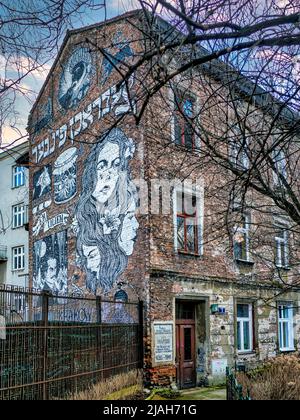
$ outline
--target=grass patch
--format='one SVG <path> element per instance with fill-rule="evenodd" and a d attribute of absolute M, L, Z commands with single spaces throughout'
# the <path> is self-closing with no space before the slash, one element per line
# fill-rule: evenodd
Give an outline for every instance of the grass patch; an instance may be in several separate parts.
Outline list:
<path fill-rule="evenodd" d="M 73 395 L 66 399 L 70 400 L 122 400 L 127 399 L 133 396 L 142 392 L 143 388 L 143 376 L 142 371 L 134 370 L 129 372 L 110 378 L 91 387 L 85 391 L 80 392 Z"/>

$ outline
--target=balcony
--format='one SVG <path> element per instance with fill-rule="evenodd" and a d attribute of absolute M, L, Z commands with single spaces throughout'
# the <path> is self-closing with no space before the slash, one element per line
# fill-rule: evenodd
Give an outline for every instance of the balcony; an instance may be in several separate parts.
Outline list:
<path fill-rule="evenodd" d="M 7 255 L 7 247 L 5 246 L 1 246 L 0 244 L 0 263 L 2 262 L 6 262 L 8 258 Z"/>

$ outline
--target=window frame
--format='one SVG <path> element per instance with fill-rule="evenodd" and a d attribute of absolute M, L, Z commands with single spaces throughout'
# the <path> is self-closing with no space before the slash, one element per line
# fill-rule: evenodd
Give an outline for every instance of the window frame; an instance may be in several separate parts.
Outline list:
<path fill-rule="evenodd" d="M 284 184 L 283 186 L 282 181 L 280 178 L 280 174 L 284 179 L 287 179 L 287 160 L 286 155 L 283 149 L 281 148 L 280 150 L 276 149 L 273 152 L 273 160 L 275 168 L 276 169 L 272 171 L 273 173 L 273 180 L 275 187 L 279 187 L 284 188 Z M 280 159 L 277 158 L 280 157 Z"/>
<path fill-rule="evenodd" d="M 25 186 L 25 169 L 27 169 L 23 166 L 15 165 L 12 168 L 12 188 L 15 189 Z M 18 181 L 18 177 L 21 177 L 21 183 L 16 182 L 17 179 Z"/>
<path fill-rule="evenodd" d="M 255 336 L 254 325 L 254 306 L 253 302 L 239 300 L 236 304 L 236 349 L 238 354 L 254 353 Z M 249 317 L 238 317 L 238 305 L 248 305 L 248 311 Z M 249 349 L 245 349 L 244 334 L 244 326 L 245 322 L 249 324 Z M 241 336 L 239 341 L 238 331 L 238 326 L 239 322 L 241 326 L 240 331 Z M 238 348 L 238 343 L 241 342 L 241 349 Z"/>
<path fill-rule="evenodd" d="M 279 236 L 275 232 L 275 263 L 277 268 L 289 269 L 289 234 L 288 230 L 286 226 L 280 225 L 282 226 L 276 226 L 276 228 L 281 230 L 283 233 L 283 237 Z M 282 249 L 280 245 L 278 247 L 278 244 L 283 244 L 284 251 L 284 255 L 282 257 L 281 252 Z M 280 250 L 280 263 L 278 260 L 278 250 Z"/>
<path fill-rule="evenodd" d="M 277 308 L 278 326 L 278 347 L 280 352 L 288 352 L 295 351 L 295 345 L 294 340 L 295 336 L 294 331 L 294 318 L 293 307 L 294 307 L 293 303 L 289 302 L 278 302 Z M 288 326 L 288 334 L 289 347 L 282 347 L 283 341 L 283 324 L 287 324 Z M 280 317 L 280 312 L 283 311 L 279 308 L 287 308 L 288 312 L 288 318 L 284 318 Z"/>
<path fill-rule="evenodd" d="M 204 209 L 204 188 L 202 185 L 201 189 L 179 188 L 174 188 L 173 195 L 173 203 L 174 243 L 174 248 L 176 253 L 184 255 L 199 256 L 203 255 L 203 231 Z M 177 197 L 178 199 L 178 194 L 185 194 L 196 198 L 196 209 L 194 218 L 196 223 L 195 224 L 196 231 L 195 238 L 195 244 L 198 244 L 195 247 L 195 252 L 189 251 L 184 250 L 179 247 L 178 236 L 178 216 L 183 216 L 183 213 L 179 213 L 177 203 L 178 205 Z M 187 214 L 185 218 L 193 218 L 192 216 Z"/>
<path fill-rule="evenodd" d="M 26 207 L 25 203 L 18 203 L 20 204 L 13 205 L 12 208 L 12 228 L 15 229 L 23 228 L 26 223 Z M 21 216 L 21 222 L 16 224 L 15 223 L 16 217 L 18 222 L 18 216 Z M 21 211 L 15 212 L 15 208 L 16 209 L 22 209 L 20 208 L 24 209 Z"/>
<path fill-rule="evenodd" d="M 182 89 L 176 88 L 171 89 L 172 103 L 173 112 L 172 123 L 172 140 L 175 145 L 182 147 L 193 152 L 197 152 L 200 148 L 200 140 L 194 129 L 195 125 L 196 118 L 199 112 L 199 97 L 194 93 L 186 90 L 189 90 L 183 87 Z M 179 104 L 177 98 L 183 98 L 181 99 L 191 100 L 193 104 L 193 116 L 190 122 L 184 117 L 184 111 L 181 109 L 180 111 L 180 105 L 183 101 L 182 100 Z M 192 147 L 187 147 L 185 140 L 185 127 L 190 123 L 193 129 L 192 136 Z M 180 124 L 181 130 L 181 141 L 177 143 L 177 135 L 176 130 L 177 124 L 176 120 L 182 123 Z"/>
<path fill-rule="evenodd" d="M 12 271 L 15 272 L 20 271 L 24 271 L 25 269 L 25 246 L 23 245 L 19 245 L 21 246 L 13 247 L 12 250 Z M 22 250 L 22 252 L 15 254 L 16 249 L 17 250 Z M 19 264 L 19 258 L 21 259 L 21 263 L 19 267 Z M 15 262 L 17 258 L 17 266 L 16 268 Z"/>

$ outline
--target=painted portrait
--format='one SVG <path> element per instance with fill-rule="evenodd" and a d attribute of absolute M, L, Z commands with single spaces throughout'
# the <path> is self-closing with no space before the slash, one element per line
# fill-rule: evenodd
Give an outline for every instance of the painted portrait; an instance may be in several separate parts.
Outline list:
<path fill-rule="evenodd" d="M 67 294 L 68 289 L 67 286 L 67 267 L 68 263 L 67 246 L 67 231 L 61 231 L 63 232 L 56 233 L 34 243 L 33 251 L 33 287 L 36 289 L 50 292 L 54 294 L 61 295 Z"/>
<path fill-rule="evenodd" d="M 113 302 L 103 302 L 102 305 L 101 319 L 103 323 L 112 324 L 127 324 L 125 325 L 131 324 L 138 323 L 137 314 L 139 313 L 136 311 L 134 306 L 128 305 L 129 300 L 128 295 L 124 290 L 118 290 L 114 296 Z M 129 312 L 133 309 L 132 313 Z"/>
<path fill-rule="evenodd" d="M 60 77 L 58 97 L 59 103 L 65 110 L 76 107 L 82 99 L 86 96 L 91 85 L 94 72 L 94 67 L 92 54 L 89 48 L 85 47 L 79 47 L 74 50 L 64 66 Z"/>
<path fill-rule="evenodd" d="M 82 179 L 82 192 L 75 211 L 77 227 L 77 251 L 80 263 L 86 274 L 86 288 L 93 294 L 106 293 L 110 291 L 118 278 L 124 271 L 128 264 L 128 258 L 133 252 L 139 225 L 135 215 L 137 206 L 137 191 L 131 177 L 129 164 L 135 153 L 135 146 L 133 140 L 128 138 L 122 130 L 115 128 L 101 137 L 91 151 L 85 163 L 85 167 Z"/>

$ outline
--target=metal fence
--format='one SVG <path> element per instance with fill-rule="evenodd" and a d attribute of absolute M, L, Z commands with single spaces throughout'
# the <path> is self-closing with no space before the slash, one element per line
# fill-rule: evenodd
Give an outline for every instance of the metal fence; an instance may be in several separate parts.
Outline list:
<path fill-rule="evenodd" d="M 242 385 L 239 384 L 237 379 L 236 376 L 236 372 L 227 367 L 226 370 L 226 382 L 227 400 L 251 400 L 250 395 L 248 390 L 246 394 L 245 395 Z"/>
<path fill-rule="evenodd" d="M 87 389 L 92 385 L 115 375 L 142 367 L 143 353 L 143 302 L 134 303 L 105 301 L 98 298 L 94 299 L 66 296 L 53 296 L 46 293 L 35 291 L 0 287 L 0 400 L 34 400 L 64 398 L 68 395 Z"/>

